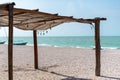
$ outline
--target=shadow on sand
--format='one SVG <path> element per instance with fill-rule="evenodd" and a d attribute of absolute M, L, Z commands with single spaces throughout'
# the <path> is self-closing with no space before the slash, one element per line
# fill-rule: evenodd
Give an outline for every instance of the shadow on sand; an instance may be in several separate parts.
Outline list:
<path fill-rule="evenodd" d="M 79 78 L 73 77 L 75 76 L 70 76 L 58 73 L 51 71 L 51 72 L 46 70 L 40 69 L 39 70 L 46 72 L 48 72 L 54 74 L 58 76 L 67 77 L 63 79 L 60 80 L 93 80 L 91 79 Z"/>
<path fill-rule="evenodd" d="M 31 69 L 21 68 L 17 68 L 13 69 L 14 72 L 18 72 L 21 71 L 19 72 L 24 71 L 28 71 L 26 72 L 31 71 L 37 71 L 35 69 Z M 4 72 L 8 72 L 8 70 L 3 70 Z"/>
<path fill-rule="evenodd" d="M 108 78 L 116 80 L 120 80 L 120 78 L 111 77 L 105 76 L 100 76 L 98 77 Z"/>
<path fill-rule="evenodd" d="M 76 78 L 72 77 L 74 78 L 70 78 L 60 79 L 63 80 L 93 80 L 91 79 L 80 78 Z"/>

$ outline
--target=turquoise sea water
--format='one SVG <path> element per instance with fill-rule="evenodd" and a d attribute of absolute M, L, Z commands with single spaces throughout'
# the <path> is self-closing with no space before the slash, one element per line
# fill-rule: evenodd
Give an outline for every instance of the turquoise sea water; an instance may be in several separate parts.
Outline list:
<path fill-rule="evenodd" d="M 38 43 L 39 45 L 48 46 L 63 47 L 76 47 L 78 48 L 80 47 L 87 48 L 85 47 L 89 48 L 93 48 L 95 44 L 94 43 L 94 37 L 92 36 L 72 36 L 70 37 L 38 37 Z M 101 47 L 105 48 L 118 49 L 120 48 L 120 36 L 102 36 L 101 39 Z M 22 40 L 28 42 L 27 46 L 28 45 L 32 45 L 33 43 L 33 37 L 14 37 L 14 39 L 15 41 L 20 40 Z M 5 40 L 7 41 L 7 38 L 3 37 L 0 37 L 0 40 Z M 7 42 L 5 43 L 7 44 Z"/>

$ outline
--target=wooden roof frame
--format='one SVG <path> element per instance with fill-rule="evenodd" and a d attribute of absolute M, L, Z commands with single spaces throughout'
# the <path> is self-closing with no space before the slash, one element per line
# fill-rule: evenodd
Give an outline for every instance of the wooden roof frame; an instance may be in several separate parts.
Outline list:
<path fill-rule="evenodd" d="M 77 19 L 72 17 L 64 16 L 60 16 L 57 14 L 53 14 L 41 12 L 39 12 L 37 8 L 37 10 L 31 10 L 16 8 L 14 8 L 15 3 L 14 2 L 10 3 L 0 4 L 0 26 L 8 26 L 9 28 L 8 49 L 8 74 L 9 80 L 13 80 L 13 26 L 14 26 L 21 29 L 28 30 L 33 30 L 34 42 L 34 65 L 35 69 L 38 69 L 38 58 L 37 41 L 37 37 L 36 30 L 42 30 L 46 29 L 45 30 L 55 26 L 61 24 L 65 22 L 75 22 L 91 24 L 94 23 L 95 25 L 95 47 L 96 63 L 95 72 L 96 76 L 100 76 L 100 66 L 101 68 L 100 61 L 100 48 L 101 50 L 100 43 L 100 21 L 102 20 L 106 20 L 106 18 L 99 18 L 99 17 L 92 19 L 85 19 L 81 18 Z M 33 24 L 38 23 L 38 24 L 39 25 L 35 25 L 35 29 L 34 27 L 30 28 L 23 28 L 25 27 L 27 27 L 23 25 L 29 24 L 27 25 L 29 27 L 31 23 L 30 23 L 28 18 L 33 18 L 31 17 L 25 18 L 25 20 L 22 20 L 22 22 L 16 24 L 16 22 L 14 21 L 21 20 L 21 18 L 19 18 L 15 19 L 15 15 L 18 15 L 23 14 L 25 13 L 30 14 L 28 13 L 35 15 L 33 14 L 39 15 L 39 14 L 43 16 L 39 17 L 41 16 L 37 17 L 32 17 L 36 19 L 37 19 L 42 17 L 43 19 L 44 20 L 40 20 L 32 22 Z M 51 22 L 52 26 L 48 26 L 44 24 L 39 24 L 40 23 L 47 23 L 51 21 L 55 21 L 57 23 L 52 23 Z M 40 26 L 43 25 L 48 27 L 45 28 Z M 24 27 L 19 27 L 20 25 L 24 26 Z M 45 18 L 45 16 L 49 17 L 50 18 Z M 7 20 L 7 22 L 5 21 L 4 23 L 4 20 Z M 24 22 L 27 20 L 29 22 Z M 61 21 L 59 23 L 59 20 L 63 20 Z M 2 13 L 5 12 L 5 14 Z M 58 22 L 56 21 L 57 19 L 58 21 Z"/>
<path fill-rule="evenodd" d="M 43 12 L 39 12 L 39 10 L 38 9 L 34 10 L 23 9 L 17 8 L 13 8 L 13 26 L 14 26 L 20 29 L 27 30 L 45 30 L 56 26 L 50 26 L 53 25 L 57 25 L 67 22 L 74 22 L 85 23 L 90 24 L 94 23 L 95 19 L 86 19 L 80 18 L 76 19 L 78 18 L 74 18 L 71 16 L 61 16 L 57 14 L 52 14 Z M 8 25 L 8 12 L 7 5 L 11 4 L 15 5 L 15 3 L 7 3 L 5 4 L 1 4 L 0 7 L 1 12 L 0 15 L 0 26 L 7 27 Z M 98 18 L 101 20 L 105 20 L 107 18 Z M 47 27 L 44 27 L 45 26 Z"/>

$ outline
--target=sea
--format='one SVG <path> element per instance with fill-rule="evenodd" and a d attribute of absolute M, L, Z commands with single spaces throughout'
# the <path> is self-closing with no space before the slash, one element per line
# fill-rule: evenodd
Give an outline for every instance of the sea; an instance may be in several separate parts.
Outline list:
<path fill-rule="evenodd" d="M 61 47 L 65 47 L 80 48 L 94 48 L 95 46 L 95 41 L 94 36 L 52 36 L 54 37 L 50 36 L 51 37 L 45 36 L 38 36 L 38 45 L 41 46 L 46 46 Z M 100 39 L 101 43 L 101 47 L 105 49 L 120 49 L 120 36 L 101 36 Z M 33 46 L 33 37 L 14 37 L 14 41 L 23 41 L 28 42 L 27 45 L 29 46 Z M 7 42 L 4 44 L 7 44 L 8 39 L 5 37 L 0 37 L 0 40 L 4 40 Z"/>

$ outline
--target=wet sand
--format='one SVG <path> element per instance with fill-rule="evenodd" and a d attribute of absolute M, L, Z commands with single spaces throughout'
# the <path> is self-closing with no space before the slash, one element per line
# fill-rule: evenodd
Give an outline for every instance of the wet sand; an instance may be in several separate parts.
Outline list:
<path fill-rule="evenodd" d="M 14 80 L 120 80 L 120 50 L 110 49 L 101 50 L 101 75 L 100 77 L 96 77 L 95 74 L 95 52 L 93 49 L 83 48 L 69 48 L 51 47 L 40 46 L 38 47 L 39 63 L 39 70 L 35 70 L 34 67 L 34 55 L 33 46 L 14 46 L 14 51 L 13 49 L 14 55 Z M 8 54 L 7 45 L 0 45 L 0 80 L 8 80 Z"/>

